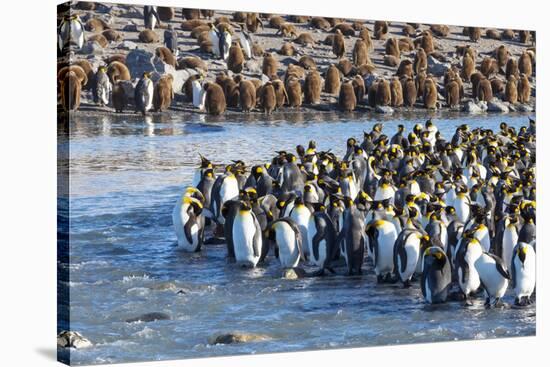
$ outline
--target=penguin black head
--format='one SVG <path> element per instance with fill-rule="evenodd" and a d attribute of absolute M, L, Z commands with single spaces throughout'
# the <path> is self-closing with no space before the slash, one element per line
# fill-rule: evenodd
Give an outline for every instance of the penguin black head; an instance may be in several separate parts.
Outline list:
<path fill-rule="evenodd" d="M 203 204 L 197 199 L 193 197 L 185 195 L 183 198 L 183 204 L 188 204 L 190 208 L 192 208 L 195 215 L 200 215 L 203 209 Z"/>
<path fill-rule="evenodd" d="M 200 168 L 204 168 L 202 169 L 208 168 L 212 168 L 212 164 L 211 161 L 210 161 L 201 154 L 199 152 L 200 160 L 201 158 L 201 163 Z"/>
<path fill-rule="evenodd" d="M 239 210 L 241 211 L 241 215 L 244 212 L 249 212 L 251 209 L 250 203 L 249 202 L 245 200 L 241 200 L 240 203 Z"/>
<path fill-rule="evenodd" d="M 398 131 L 399 133 L 403 132 L 405 128 L 404 125 L 400 124 L 398 126 Z"/>
<path fill-rule="evenodd" d="M 296 147 L 296 151 L 299 157 L 303 157 L 305 154 L 305 148 L 301 145 L 297 145 Z"/>
<path fill-rule="evenodd" d="M 528 245 L 524 243 L 519 243 L 516 250 L 518 258 L 519 258 L 522 263 L 526 262 L 525 261 L 528 250 Z"/>
<path fill-rule="evenodd" d="M 206 169 L 203 173 L 203 177 L 205 177 L 209 179 L 213 178 L 214 176 L 214 172 L 212 168 L 210 168 Z"/>
<path fill-rule="evenodd" d="M 316 142 L 314 140 L 310 140 L 308 145 L 308 149 L 314 149 L 312 150 L 316 149 Z"/>
<path fill-rule="evenodd" d="M 348 138 L 347 141 L 347 147 L 350 148 L 354 147 L 357 143 L 356 139 L 354 138 Z"/>
<path fill-rule="evenodd" d="M 427 248 L 426 248 L 424 252 L 424 259 L 427 263 L 432 262 L 433 265 L 433 261 L 434 262 L 438 264 L 444 264 L 446 261 L 446 256 L 444 250 L 437 246 L 432 246 Z"/>
<path fill-rule="evenodd" d="M 380 132 L 382 131 L 382 124 L 380 123 L 376 123 L 373 127 L 373 131 Z"/>

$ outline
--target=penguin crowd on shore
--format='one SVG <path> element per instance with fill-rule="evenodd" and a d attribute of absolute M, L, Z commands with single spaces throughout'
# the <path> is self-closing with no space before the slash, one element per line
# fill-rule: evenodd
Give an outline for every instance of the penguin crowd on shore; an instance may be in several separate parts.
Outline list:
<path fill-rule="evenodd" d="M 329 150 L 319 150 L 315 141 L 287 150 L 277 151 L 270 162 L 249 166 L 241 159 L 226 165 L 218 165 L 202 155 L 191 185 L 184 190 L 173 211 L 173 220 L 179 247 L 188 252 L 200 251 L 208 236 L 217 237 L 227 244 L 227 257 L 241 266 L 254 267 L 275 257 L 283 269 L 302 269 L 303 264 L 316 269 L 305 276 L 321 276 L 328 273 L 362 274 L 365 270 L 374 272 L 378 283 L 399 283 L 411 288 L 417 280 L 427 303 L 442 303 L 450 299 L 451 293 L 460 295 L 467 305 L 483 291 L 487 306 L 500 306 L 507 289 L 511 287 L 517 306 L 530 305 L 535 288 L 536 217 L 536 129 L 534 119 L 518 130 L 502 122 L 499 131 L 481 128 L 471 129 L 467 124 L 459 125 L 450 140 L 444 138 L 431 119 L 424 124 L 418 124 L 408 133 L 401 124 L 392 135 L 386 135 L 380 123 L 375 124 L 370 132 L 365 131 L 362 141 L 351 136 L 347 141 L 344 157 L 338 157 Z"/>
<path fill-rule="evenodd" d="M 536 53 L 534 32 L 488 29 L 484 37 L 504 42 L 490 52 L 479 53 L 475 46 L 481 36 L 481 28 L 465 26 L 463 34 L 470 39 L 450 52 L 443 52 L 437 42 L 450 36 L 449 26 L 405 23 L 401 37 L 389 33 L 388 29 L 399 25 L 381 21 L 374 22 L 374 29 L 369 29 L 365 21 L 318 17 L 290 16 L 241 12 L 214 17 L 214 10 L 184 9 L 180 12 L 168 7 L 146 6 L 142 8 L 143 20 L 138 39 L 143 44 L 158 44 L 156 54 L 161 60 L 177 69 L 187 69 L 192 74 L 180 90 L 160 91 L 164 94 L 176 94 L 181 97 L 169 100 L 171 109 L 189 108 L 193 111 L 219 115 L 231 110 L 247 113 L 254 111 L 269 114 L 283 107 L 298 108 L 305 106 L 317 109 L 391 111 L 395 108 L 456 109 L 464 107 L 470 101 L 477 103 L 506 103 L 504 109 L 530 109 L 530 101 L 535 93 Z M 59 57 L 71 52 L 82 53 L 85 41 L 95 43 L 101 48 L 109 48 L 111 44 L 124 41 L 122 34 L 89 10 L 95 3 L 79 2 L 75 11 L 60 16 L 58 22 Z M 124 105 L 121 95 L 108 94 L 109 104 L 97 99 L 99 106 L 112 106 L 116 113 L 133 109 L 142 113 L 161 111 L 157 108 L 136 108 L 145 97 L 131 92 L 140 81 L 110 77 L 110 90 L 126 90 L 127 100 Z M 62 90 L 65 84 L 74 79 L 61 70 L 65 67 L 81 68 L 88 76 L 88 88 L 93 88 L 99 68 L 109 68 L 112 61 L 125 65 L 126 53 L 117 49 L 117 54 L 106 57 L 101 65 L 91 64 L 89 58 L 73 56 L 71 60 L 59 63 L 58 81 Z M 194 105 L 196 88 L 191 89 L 188 84 L 198 80 L 203 93 L 209 94 L 207 86 L 215 82 L 222 89 L 224 100 L 206 97 L 212 104 Z M 255 36 L 281 37 L 281 47 L 267 49 Z M 256 96 L 255 101 L 241 98 L 241 87 L 248 82 L 253 84 Z M 66 112 L 78 109 L 81 104 L 60 96 L 60 104 Z M 513 38 L 524 45 L 520 55 L 504 44 Z M 274 84 L 278 87 L 278 101 L 273 105 L 271 95 Z M 185 50 L 179 46 L 197 41 L 197 49 Z M 374 40 L 384 40 L 382 52 L 374 48 Z M 327 34 L 325 41 L 315 40 L 311 34 Z M 151 73 L 151 79 L 155 85 L 164 76 Z M 82 93 L 87 87 L 81 83 L 74 92 Z M 381 52 L 382 60 L 372 60 L 376 52 Z M 264 34 L 264 26 L 278 31 Z M 181 27 L 176 26 L 177 16 L 181 13 Z M 306 26 L 306 31 L 298 33 L 297 26 Z M 85 24 L 80 17 L 78 11 L 87 16 Z M 381 66 L 392 70 L 389 74 Z M 351 38 L 354 47 L 348 46 Z M 214 64 L 223 66 L 212 69 Z"/>

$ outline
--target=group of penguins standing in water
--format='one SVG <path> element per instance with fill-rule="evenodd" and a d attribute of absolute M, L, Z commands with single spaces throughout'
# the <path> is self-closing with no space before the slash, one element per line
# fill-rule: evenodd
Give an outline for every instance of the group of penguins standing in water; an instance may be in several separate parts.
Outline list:
<path fill-rule="evenodd" d="M 500 306 L 510 283 L 518 306 L 530 305 L 535 288 L 536 210 L 536 122 L 530 119 L 528 125 L 517 130 L 503 122 L 498 132 L 481 128 L 472 129 L 465 124 L 459 126 L 450 141 L 446 140 L 432 121 L 416 125 L 409 134 L 401 124 L 391 138 L 384 134 L 382 124 L 376 123 L 370 132 L 365 132 L 362 143 L 352 137 L 347 140 L 345 155 L 340 158 L 331 152 L 318 150 L 315 141 L 310 141 L 307 148 L 298 144 L 294 151 L 278 151 L 270 163 L 248 167 L 241 159 L 226 165 L 221 172 L 203 155 L 191 186 L 187 187 L 174 208 L 173 221 L 179 247 L 188 252 L 200 251 L 205 239 L 205 230 L 209 225 L 216 226 L 212 234 L 224 237 L 227 247 L 227 256 L 242 266 L 253 267 L 264 261 L 272 248 L 283 269 L 297 268 L 301 262 L 318 268 L 305 276 L 321 276 L 327 271 L 335 273 L 334 267 L 345 261 L 348 276 L 362 274 L 366 253 L 371 260 L 379 284 L 401 282 L 406 288 L 419 278 L 423 296 L 428 303 L 445 303 L 454 293 L 470 305 L 473 298 L 483 289 L 487 307 Z M 451 292 L 458 285 L 460 291 Z"/>
<path fill-rule="evenodd" d="M 144 72 L 137 84 L 132 81 L 133 99 L 122 84 L 132 78 L 124 54 L 110 55 L 96 72 L 85 58 L 60 67 L 58 74 L 62 106 L 68 111 L 79 109 L 81 89 L 87 85 L 94 89 L 95 102 L 102 106 L 112 105 L 116 112 L 122 112 L 133 102 L 136 112 L 164 111 L 170 108 L 177 93 L 182 92 L 186 102 L 191 102 L 195 109 L 214 115 L 224 114 L 227 108 L 240 108 L 244 113 L 256 109 L 269 114 L 285 105 L 293 108 L 322 104 L 322 92 L 337 98 L 337 109 L 348 112 L 367 105 L 371 108 L 421 106 L 428 109 L 436 109 L 443 105 L 439 94 L 444 95 L 444 105 L 457 109 L 465 97 L 465 85 L 471 85 L 471 99 L 489 102 L 496 96 L 512 105 L 529 103 L 533 88 L 531 83 L 535 72 L 535 47 L 528 48 L 515 58 L 503 43 L 481 60 L 476 50 L 468 44 L 456 47 L 456 54 L 461 60 L 449 66 L 442 76 L 433 76 L 429 67 L 429 58 L 449 63 L 448 57 L 436 48 L 436 38 L 447 38 L 449 26 L 431 25 L 430 29 L 420 30 L 420 24 L 410 23 L 403 25 L 403 38 L 391 37 L 388 30 L 389 22 L 379 21 L 374 23 L 373 38 L 379 40 L 386 39 L 383 52 L 385 65 L 396 69 L 394 76 L 371 78 L 376 68 L 369 55 L 375 50 L 369 29 L 361 20 L 349 23 L 343 19 L 293 16 L 286 19 L 277 15 L 235 12 L 231 19 L 225 15 L 214 18 L 214 10 L 182 9 L 182 27 L 201 47 L 180 57 L 178 32 L 171 23 L 163 32 L 163 42 L 155 51 L 157 57 L 177 69 L 193 69 L 198 72 L 187 79 L 181 91 L 173 91 L 174 78 L 170 73 L 153 77 L 152 72 Z M 269 26 L 278 30 L 275 36 L 281 36 L 281 48 L 276 52 L 283 56 L 299 56 L 296 46 L 313 47 L 318 44 L 308 32 L 298 33 L 293 23 L 308 23 L 309 28 L 330 32 L 323 44 L 330 45 L 337 60 L 321 71 L 312 55 L 303 54 L 284 68 L 273 52 L 265 52 L 260 44 L 253 39 L 253 33 L 263 27 L 262 17 L 268 21 Z M 77 14 L 69 13 L 59 24 L 59 51 L 81 50 L 86 38 L 106 46 L 112 41 L 121 41 L 124 37 L 99 18 L 91 18 L 84 25 Z M 175 19 L 174 8 L 145 6 L 143 10 L 144 28 L 138 36 L 141 43 L 160 43 L 159 35 L 155 31 L 163 19 Z M 226 69 L 207 79 L 207 63 L 211 58 L 223 60 Z M 516 32 L 487 30 L 487 37 L 502 40 L 516 39 Z M 261 72 L 255 70 L 256 76 L 246 76 L 248 59 L 261 57 Z M 482 29 L 475 27 L 463 27 L 472 42 L 479 42 Z M 519 31 L 519 41 L 524 44 L 534 41 L 532 32 Z M 352 50 L 346 49 L 345 37 L 357 37 Z M 93 3 L 79 2 L 79 9 L 88 9 Z M 88 36 L 84 29 L 97 33 Z M 204 54 L 202 59 L 195 51 Z"/>

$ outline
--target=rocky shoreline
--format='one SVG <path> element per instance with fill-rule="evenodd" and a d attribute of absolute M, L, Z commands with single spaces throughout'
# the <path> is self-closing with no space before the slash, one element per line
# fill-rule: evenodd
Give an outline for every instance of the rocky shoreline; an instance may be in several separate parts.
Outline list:
<path fill-rule="evenodd" d="M 480 113 L 533 112 L 535 108 L 536 86 L 535 55 L 534 41 L 522 42 L 520 33 L 516 31 L 481 29 L 479 38 L 475 41 L 467 34 L 470 27 L 440 26 L 394 22 L 386 23 L 387 33 L 377 39 L 375 21 L 323 18 L 331 26 L 318 28 L 312 17 L 258 14 L 263 26 L 251 33 L 254 44 L 262 52 L 244 61 L 241 76 L 248 80 L 259 79 L 264 85 L 270 78 L 262 73 L 264 56 L 268 53 L 277 61 L 277 69 L 271 79 L 278 78 L 286 81 L 289 73 L 288 65 L 301 65 L 302 56 L 312 60 L 314 67 L 310 69 L 304 68 L 298 76 L 303 90 L 305 75 L 315 69 L 325 78 L 328 67 L 335 64 L 340 70 L 341 82 L 352 82 L 354 76 L 360 75 L 364 83 L 364 98 L 357 101 L 354 111 L 387 114 L 403 111 L 427 111 L 420 92 L 413 107 L 396 107 L 389 103 L 371 103 L 367 97 L 370 87 L 381 80 L 390 81 L 400 73 L 401 63 L 414 62 L 426 31 L 433 35 L 433 51 L 427 54 L 425 74 L 436 82 L 437 93 L 436 102 L 431 109 Z M 228 70 L 226 62 L 205 51 L 197 41 L 196 28 L 189 25 L 197 24 L 204 27 L 207 23 L 228 22 L 233 32 L 233 41 L 237 41 L 240 33 L 238 18 L 247 12 L 214 11 L 212 16 L 189 19 L 189 10 L 157 7 L 163 17 L 154 32 L 156 39 L 149 43 L 142 42 L 140 32 L 145 29 L 142 6 L 77 2 L 70 11 L 79 15 L 86 29 L 84 47 L 59 58 L 59 65 L 75 64 L 84 65 L 90 82 L 82 86 L 80 113 L 101 115 L 106 112 L 114 113 L 113 106 L 101 107 L 94 102 L 93 92 L 95 75 L 100 66 L 106 66 L 115 59 L 124 59 L 131 77 L 122 83 L 129 103 L 124 112 L 133 112 L 134 88 L 144 72 L 150 72 L 154 84 L 164 75 L 172 75 L 174 97 L 166 114 L 205 113 L 195 108 L 183 89 L 187 78 L 201 74 L 207 82 L 219 81 L 222 73 L 226 79 L 234 79 L 237 74 Z M 532 71 L 529 77 L 531 99 L 526 102 L 508 103 L 503 89 L 493 91 L 491 100 L 480 101 L 467 78 L 461 77 L 461 96 L 458 103 L 449 107 L 446 98 L 446 81 L 449 72 L 462 73 L 464 49 L 473 48 L 476 61 L 475 70 L 480 70 L 482 77 L 501 87 L 507 83 L 505 68 L 487 68 L 485 64 L 495 62 L 497 49 L 501 44 L 505 46 L 510 58 L 519 58 L 527 52 L 532 62 Z M 367 29 L 373 45 L 368 53 L 369 65 L 354 65 L 349 71 L 341 67 L 342 60 L 352 60 L 356 41 L 361 38 L 361 30 Z M 296 107 L 279 107 L 286 112 L 292 109 L 311 112 L 327 112 L 339 110 L 338 93 L 326 93 L 323 88 L 319 103 Z M 163 33 L 170 27 L 178 32 L 178 57 L 174 66 L 158 55 L 158 48 L 163 46 Z M 333 38 L 337 29 L 344 29 L 345 52 L 342 59 L 336 57 L 329 39 Z M 388 40 L 398 39 L 400 51 L 396 61 L 388 54 Z M 313 44 L 302 45 L 298 36 L 305 34 L 313 39 Z M 286 37 L 281 34 L 281 23 L 293 31 Z M 239 104 L 232 106 L 229 102 L 227 112 L 240 111 Z M 263 112 L 262 106 L 257 105 L 253 112 Z M 413 77 L 417 85 L 419 76 L 414 72 Z M 105 43 L 102 35 L 113 38 Z M 513 39 L 502 39 L 511 32 Z M 191 58 L 195 65 L 188 65 Z"/>

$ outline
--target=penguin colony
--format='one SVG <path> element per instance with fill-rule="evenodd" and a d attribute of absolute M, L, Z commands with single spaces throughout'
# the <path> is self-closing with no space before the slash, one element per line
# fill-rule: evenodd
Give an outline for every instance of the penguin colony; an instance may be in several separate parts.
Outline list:
<path fill-rule="evenodd" d="M 227 257 L 243 267 L 255 267 L 266 261 L 278 261 L 283 270 L 300 269 L 305 265 L 315 267 L 305 276 L 321 276 L 328 273 L 362 274 L 366 271 L 375 273 L 378 283 L 400 283 L 405 287 L 419 287 L 427 303 L 440 303 L 459 298 L 470 306 L 474 298 L 484 296 L 486 307 L 501 306 L 503 297 L 509 289 L 518 306 L 530 305 L 535 289 L 536 214 L 536 128 L 534 119 L 518 130 L 502 122 L 498 131 L 459 125 L 449 141 L 443 136 L 431 119 L 407 132 L 402 124 L 393 133 L 386 135 L 381 123 L 375 124 L 370 132 L 365 131 L 362 138 L 350 137 L 346 142 L 345 154 L 339 157 L 329 150 L 320 150 L 315 141 L 277 152 L 269 162 L 249 166 L 241 159 L 226 165 L 215 164 L 202 155 L 191 185 L 186 188 L 174 207 L 173 222 L 179 247 L 188 252 L 200 251 L 205 242 L 207 233 L 223 239 L 227 247 Z"/>
<path fill-rule="evenodd" d="M 105 21 L 84 2 L 78 2 L 75 11 L 60 14 L 58 21 L 58 48 L 60 57 L 71 56 L 59 64 L 60 70 L 69 64 L 87 67 L 91 71 L 88 85 L 66 86 L 78 80 L 70 74 L 58 75 L 59 90 L 70 89 L 74 97 L 58 100 L 65 111 L 78 110 L 82 93 L 94 89 L 102 68 L 110 69 L 114 61 L 125 66 L 125 51 L 119 50 L 118 45 L 129 38 L 139 48 L 151 50 L 164 62 L 178 69 L 187 69 L 192 75 L 180 90 L 164 90 L 169 86 L 155 87 L 164 75 L 155 72 L 148 75 L 155 93 L 175 95 L 164 109 L 187 110 L 218 115 L 230 110 L 246 113 L 253 111 L 269 114 L 284 107 L 294 109 L 304 107 L 320 110 L 363 111 L 380 108 L 457 109 L 471 101 L 491 102 L 496 98 L 518 108 L 523 104 L 533 104 L 536 70 L 535 32 L 507 30 L 483 30 L 476 27 L 465 27 L 462 34 L 451 32 L 449 27 L 441 25 L 401 24 L 382 21 L 372 22 L 331 18 L 286 16 L 240 12 L 216 12 L 208 10 L 167 8 L 154 6 L 136 7 L 119 22 L 117 16 L 110 22 Z M 111 85 L 102 87 L 103 98 L 94 98 L 96 105 L 112 107 L 116 112 L 131 111 L 142 113 L 161 110 L 153 104 L 143 105 L 142 101 L 153 96 L 139 95 L 133 91 L 147 80 L 116 79 L 109 77 Z M 99 60 L 78 56 L 90 42 L 111 56 Z M 217 93 L 219 89 L 209 87 L 213 82 L 221 87 L 225 103 L 216 96 L 201 104 L 192 103 L 202 94 Z M 256 93 L 255 102 L 248 95 L 241 101 L 241 83 L 253 83 Z M 444 41 L 455 42 L 458 36 L 465 40 L 453 50 L 443 50 L 439 43 Z M 115 26 L 128 23 L 132 19 L 136 34 L 124 33 L 122 25 L 118 31 Z M 494 49 L 478 51 L 479 42 L 489 40 L 495 43 Z M 273 107 L 271 101 L 272 87 L 278 96 L 283 96 Z M 281 40 L 277 47 L 264 46 L 274 37 Z M 123 12 L 125 5 L 113 5 L 115 14 Z M 133 78 L 144 78 L 141 72 Z"/>

